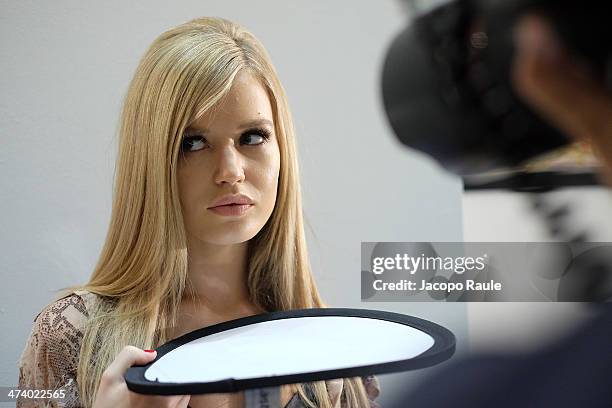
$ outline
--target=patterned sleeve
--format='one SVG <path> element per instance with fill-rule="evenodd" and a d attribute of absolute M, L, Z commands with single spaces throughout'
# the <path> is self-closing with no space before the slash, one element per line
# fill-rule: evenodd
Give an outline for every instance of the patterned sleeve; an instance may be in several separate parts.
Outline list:
<path fill-rule="evenodd" d="M 19 361 L 19 389 L 52 390 L 64 390 L 65 397 L 56 400 L 50 399 L 43 405 L 42 400 L 19 400 L 16 408 L 26 408 L 42 406 L 56 408 L 62 407 L 73 408 L 82 406 L 78 393 L 76 378 L 80 345 L 83 334 L 81 330 L 84 317 L 88 317 L 84 301 L 79 295 L 73 294 L 56 301 L 43 309 L 36 317 L 30 334 Z"/>
<path fill-rule="evenodd" d="M 362 408 L 381 408 L 380 404 L 376 400 L 380 393 L 380 385 L 377 377 L 372 375 L 365 377 L 361 377 L 362 382 L 365 388 L 369 404 L 368 407 L 359 407 Z M 348 403 L 343 398 L 340 405 L 339 403 L 340 408 L 354 408 L 346 406 Z"/>
<path fill-rule="evenodd" d="M 370 404 L 370 408 L 380 408 L 380 404 L 374 400 L 379 396 L 380 392 L 380 384 L 376 376 L 368 376 L 366 377 L 362 377 L 362 381 L 365 387 L 366 391 Z"/>

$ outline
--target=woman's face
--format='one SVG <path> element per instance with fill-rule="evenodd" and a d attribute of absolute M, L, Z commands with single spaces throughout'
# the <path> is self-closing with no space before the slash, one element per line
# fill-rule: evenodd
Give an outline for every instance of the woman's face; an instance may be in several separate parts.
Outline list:
<path fill-rule="evenodd" d="M 187 129 L 182 144 L 183 154 L 179 157 L 178 172 L 179 193 L 187 235 L 206 243 L 221 245 L 233 244 L 248 241 L 260 231 L 269 218 L 275 205 L 280 165 L 280 154 L 276 137 L 271 104 L 266 90 L 254 76 L 245 70 L 237 75 L 229 92 L 219 103 L 217 107 L 204 115 Z M 239 194 L 247 196 L 252 205 L 234 205 L 216 206 L 216 202 L 224 197 Z"/>

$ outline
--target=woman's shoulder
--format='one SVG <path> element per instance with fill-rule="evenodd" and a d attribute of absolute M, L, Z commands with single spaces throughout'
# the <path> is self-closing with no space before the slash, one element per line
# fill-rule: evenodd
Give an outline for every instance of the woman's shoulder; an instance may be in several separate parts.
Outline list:
<path fill-rule="evenodd" d="M 83 330 L 91 309 L 96 299 L 96 295 L 87 291 L 74 291 L 46 305 L 34 318 L 31 332 L 21 359 L 41 351 L 54 352 L 62 352 L 63 356 L 77 361 L 80 343 L 83 336 Z"/>
<path fill-rule="evenodd" d="M 41 327 L 41 329 L 50 329 L 62 331 L 67 330 L 75 330 L 82 326 L 82 324 L 89 316 L 89 312 L 92 308 L 94 302 L 96 301 L 97 295 L 87 291 L 79 290 L 66 295 L 46 305 L 34 318 L 34 323 Z"/>
<path fill-rule="evenodd" d="M 48 304 L 35 316 L 30 334 L 19 360 L 19 382 L 20 388 L 54 389 L 66 388 L 68 401 L 77 401 L 78 397 L 75 384 L 81 341 L 83 337 L 85 324 L 89 316 L 89 312 L 98 295 L 85 291 L 75 291 L 60 298 Z"/>

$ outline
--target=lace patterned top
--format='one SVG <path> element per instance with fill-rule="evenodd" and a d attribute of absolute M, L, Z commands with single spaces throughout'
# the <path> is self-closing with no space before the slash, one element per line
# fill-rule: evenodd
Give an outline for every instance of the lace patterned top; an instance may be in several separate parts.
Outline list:
<path fill-rule="evenodd" d="M 45 407 L 58 408 L 62 407 L 69 408 L 83 407 L 78 391 L 76 377 L 80 347 L 83 336 L 83 330 L 84 324 L 89 316 L 88 312 L 96 300 L 96 295 L 85 291 L 78 291 L 48 305 L 35 317 L 33 326 L 19 361 L 19 389 L 58 390 L 64 390 L 64 398 L 56 400 L 51 399 L 44 405 L 33 400 L 18 400 L 16 408 Z M 380 392 L 380 386 L 378 380 L 374 375 L 362 378 L 370 403 L 370 408 L 381 408 L 375 400 Z M 306 407 L 296 392 L 285 408 L 301 408 Z M 332 380 L 327 382 L 331 396 L 334 388 L 339 386 L 337 380 Z M 336 407 L 345 406 L 338 401 Z M 306 393 L 309 394 L 308 386 L 306 382 Z"/>

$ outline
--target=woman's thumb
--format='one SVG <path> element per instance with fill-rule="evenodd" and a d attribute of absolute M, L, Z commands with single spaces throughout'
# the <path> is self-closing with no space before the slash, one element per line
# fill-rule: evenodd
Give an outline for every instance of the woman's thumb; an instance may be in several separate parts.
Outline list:
<path fill-rule="evenodd" d="M 138 349 L 139 353 L 138 354 L 133 361 L 133 365 L 143 365 L 148 363 L 155 359 L 157 355 L 156 350 L 144 350 Z"/>
<path fill-rule="evenodd" d="M 107 371 L 114 376 L 122 377 L 129 368 L 134 365 L 143 365 L 152 361 L 157 355 L 156 350 L 146 351 L 136 347 L 127 345 L 123 348 L 112 363 L 108 366 Z"/>
<path fill-rule="evenodd" d="M 157 355 L 156 350 L 144 350 L 134 347 L 137 351 L 137 353 L 132 355 L 130 352 L 128 359 L 131 363 L 126 369 L 134 365 L 142 365 L 146 364 L 155 359 Z"/>

